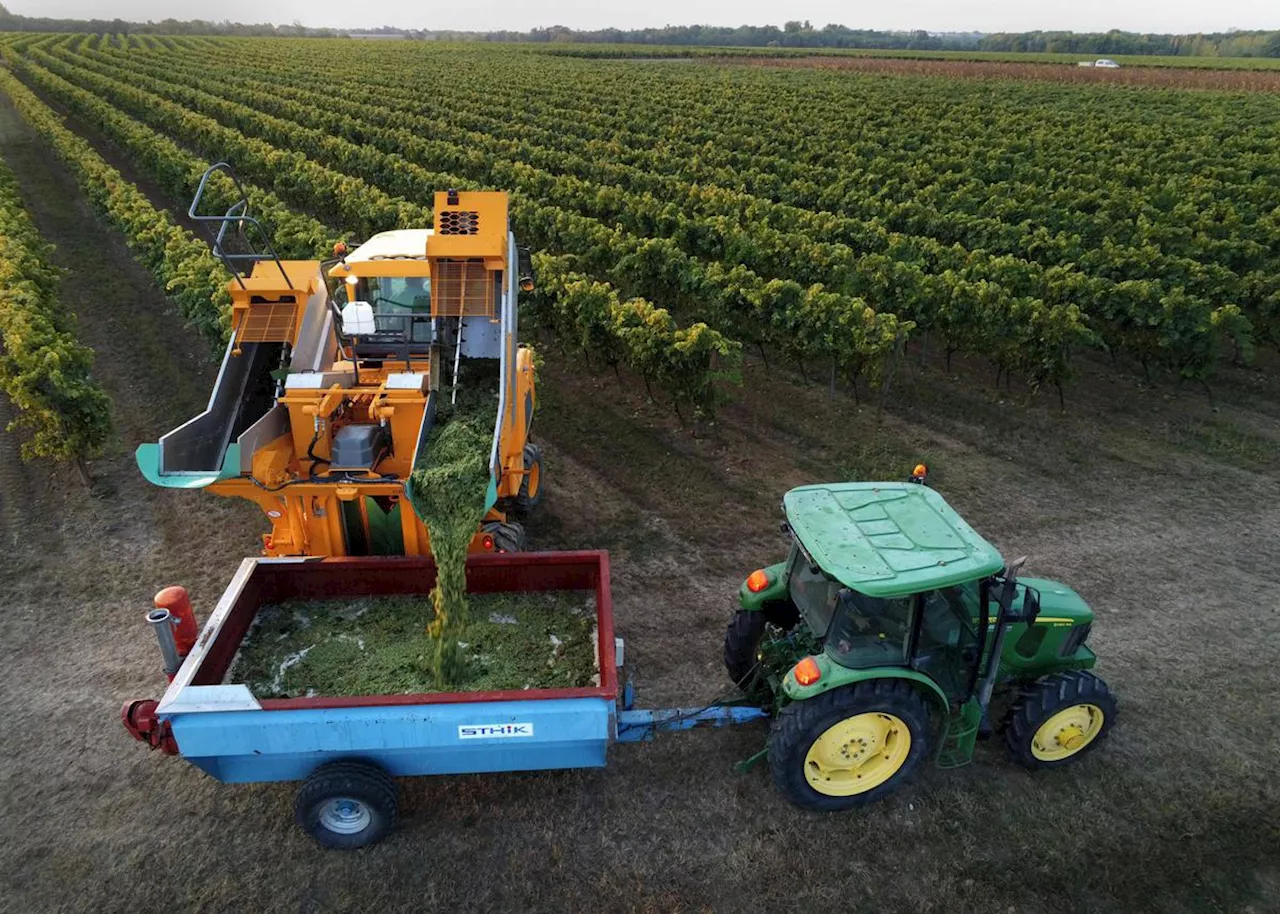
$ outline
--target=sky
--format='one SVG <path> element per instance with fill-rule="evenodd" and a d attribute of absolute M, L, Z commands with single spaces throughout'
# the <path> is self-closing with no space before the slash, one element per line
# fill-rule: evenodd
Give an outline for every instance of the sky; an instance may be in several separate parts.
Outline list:
<path fill-rule="evenodd" d="M 171 18 L 287 23 L 355 29 L 385 24 L 404 28 L 475 30 L 519 29 L 559 24 L 582 29 L 631 28 L 702 23 L 718 25 L 781 25 L 785 19 L 810 20 L 816 28 L 832 21 L 856 28 L 946 31 L 1025 31 L 1037 29 L 1100 31 L 1116 28 L 1129 31 L 1182 33 L 1224 31 L 1230 29 L 1280 29 L 1280 1 L 1270 0 L 1076 0 L 1070 3 L 1018 0 L 903 0 L 869 3 L 828 0 L 791 0 L 785 4 L 760 0 L 650 0 L 636 4 L 594 4 L 577 0 L 478 0 L 465 4 L 412 0 L 363 0 L 359 4 L 319 3 L 310 0 L 20 0 L 4 0 L 14 14 L 63 18 L 141 21 Z"/>

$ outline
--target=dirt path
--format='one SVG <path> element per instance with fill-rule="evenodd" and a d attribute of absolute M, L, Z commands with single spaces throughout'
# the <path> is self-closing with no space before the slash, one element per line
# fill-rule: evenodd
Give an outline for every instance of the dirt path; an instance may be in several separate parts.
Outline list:
<path fill-rule="evenodd" d="M 1273 773 L 1280 750 L 1280 614 L 1280 471 L 1271 458 L 1280 435 L 1273 388 L 1247 374 L 1226 379 L 1216 411 L 1203 396 L 1165 386 L 1154 392 L 1087 363 L 1063 417 L 1050 402 L 993 390 L 977 369 L 905 371 L 893 409 L 877 432 L 870 411 L 752 363 L 746 386 L 705 435 L 695 439 L 633 382 L 589 375 L 548 348 L 535 432 L 547 447 L 547 508 L 531 528 L 537 546 L 605 546 L 613 552 L 616 617 L 645 704 L 693 703 L 721 693 L 720 638 L 737 585 L 748 571 L 781 555 L 776 509 L 783 491 L 800 482 L 894 473 L 924 456 L 949 499 L 1007 553 L 1031 553 L 1033 570 L 1072 582 L 1100 613 L 1092 642 L 1122 703 L 1122 720 L 1105 746 L 1075 768 L 1031 775 L 1013 767 L 997 743 L 983 746 L 969 769 L 926 773 L 910 789 L 858 814 L 814 817 L 786 805 L 761 770 L 736 778 L 729 767 L 760 748 L 766 731 L 700 732 L 613 750 L 607 770 L 404 781 L 402 827 L 382 846 L 347 856 L 319 850 L 291 825 L 291 785 L 222 786 L 178 760 L 149 754 L 118 726 L 119 702 L 161 691 L 155 647 L 139 620 L 151 591 L 175 580 L 191 586 L 202 617 L 263 525 L 249 508 L 209 496 L 152 489 L 139 480 L 129 452 L 202 406 L 214 369 L 119 242 L 83 205 L 73 186 L 0 105 L 0 150 L 17 174 L 37 220 L 73 272 L 64 289 L 116 404 L 122 447 L 93 468 L 113 492 L 94 500 L 58 471 L 23 467 L 23 528 L 37 534 L 14 545 L 0 580 L 0 693 L 10 714 L 2 738 L 0 888 L 15 911 L 416 911 L 857 911 L 1179 912 L 1274 910 L 1280 887 L 1280 791 Z"/>

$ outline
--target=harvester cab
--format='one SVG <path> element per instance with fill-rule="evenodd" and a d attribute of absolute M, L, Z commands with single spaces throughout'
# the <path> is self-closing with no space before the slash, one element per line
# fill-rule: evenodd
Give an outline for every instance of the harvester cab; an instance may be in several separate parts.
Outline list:
<path fill-rule="evenodd" d="M 497 399 L 486 516 L 472 543 L 473 551 L 520 551 L 525 540 L 517 517 L 535 507 L 541 495 L 541 452 L 528 440 L 536 401 L 532 352 L 517 343 L 518 294 L 534 285 L 527 253 L 518 247 L 509 227 L 506 193 L 450 190 L 436 194 L 433 227 L 382 232 L 351 250 L 341 242 L 330 261 L 286 261 L 276 256 L 264 227 L 250 214 L 246 196 L 226 163 L 208 170 L 190 207 L 190 216 L 210 226 L 214 250 L 230 271 L 231 335 L 207 410 L 136 452 L 139 467 L 150 482 L 166 487 L 197 488 L 254 501 L 272 524 L 262 543 L 267 556 L 430 555 L 429 535 L 405 495 L 440 408 L 468 389 Z M 232 207 L 213 216 L 199 212 L 215 174 L 219 190 L 234 188 Z"/>
<path fill-rule="evenodd" d="M 1058 582 L 1020 576 L 1025 557 L 1006 565 L 997 550 L 970 527 L 918 473 L 907 483 L 858 482 L 805 486 L 787 492 L 782 503 L 792 547 L 786 561 L 755 571 L 742 585 L 739 604 L 726 633 L 725 662 L 731 677 L 753 696 L 769 702 L 778 710 L 767 753 L 777 786 L 798 804 L 819 809 L 842 809 L 871 801 L 906 781 L 927 755 L 944 768 L 968 763 L 998 701 L 1003 703 L 1000 723 L 1013 756 L 1028 767 L 1051 767 L 1073 760 L 1104 736 L 1115 716 L 1115 702 L 1103 681 L 1090 671 L 1097 659 L 1086 643 L 1094 615 L 1078 594 Z"/>

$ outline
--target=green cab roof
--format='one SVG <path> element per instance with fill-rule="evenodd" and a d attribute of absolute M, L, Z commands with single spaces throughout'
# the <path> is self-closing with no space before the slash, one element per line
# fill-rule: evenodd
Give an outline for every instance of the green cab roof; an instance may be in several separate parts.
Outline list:
<path fill-rule="evenodd" d="M 783 507 L 788 523 L 799 542 L 824 572 L 847 587 L 872 597 L 893 597 L 946 587 L 987 576 L 1005 567 L 999 552 L 973 529 L 951 508 L 939 493 L 921 484 L 882 482 L 851 482 L 802 486 L 785 493 Z"/>

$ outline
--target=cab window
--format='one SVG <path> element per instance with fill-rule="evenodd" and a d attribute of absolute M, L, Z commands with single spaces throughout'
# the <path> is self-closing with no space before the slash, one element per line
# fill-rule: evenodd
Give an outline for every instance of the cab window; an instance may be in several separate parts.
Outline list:
<path fill-rule="evenodd" d="M 826 653 L 838 663 L 851 668 L 906 664 L 915 597 L 875 598 L 846 589 L 841 591 L 838 606 L 825 642 Z"/>

